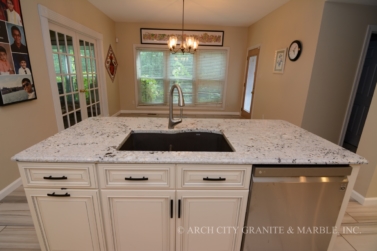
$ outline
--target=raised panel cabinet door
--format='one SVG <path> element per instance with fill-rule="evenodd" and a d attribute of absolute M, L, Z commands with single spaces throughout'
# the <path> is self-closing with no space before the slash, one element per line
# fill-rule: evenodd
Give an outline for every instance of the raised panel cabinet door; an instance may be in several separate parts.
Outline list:
<path fill-rule="evenodd" d="M 175 190 L 158 191 L 136 190 L 125 191 L 119 190 L 102 190 L 103 213 L 105 225 L 108 249 L 114 251 L 175 251 L 175 217 L 174 208 Z"/>
<path fill-rule="evenodd" d="M 241 244 L 243 228 L 247 203 L 248 190 L 228 191 L 224 190 L 188 191 L 177 191 L 177 203 L 181 205 L 177 207 L 177 218 L 176 251 L 239 251 Z"/>
<path fill-rule="evenodd" d="M 98 251 L 105 250 L 104 245 L 104 240 L 103 229 L 101 224 L 100 209 L 98 191 L 94 190 L 72 190 L 68 189 L 64 190 L 52 189 L 32 189 L 26 188 L 25 190 L 39 241 L 42 250 L 51 251 Z"/>

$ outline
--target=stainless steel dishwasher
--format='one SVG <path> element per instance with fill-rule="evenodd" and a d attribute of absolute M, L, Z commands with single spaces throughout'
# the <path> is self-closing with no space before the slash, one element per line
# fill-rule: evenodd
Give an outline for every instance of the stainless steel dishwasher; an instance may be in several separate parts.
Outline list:
<path fill-rule="evenodd" d="M 346 189 L 348 183 L 347 176 L 351 174 L 352 168 L 348 166 L 294 166 L 253 165 L 252 181 L 250 187 L 250 192 L 242 245 L 241 251 L 326 251 L 329 244 Z"/>

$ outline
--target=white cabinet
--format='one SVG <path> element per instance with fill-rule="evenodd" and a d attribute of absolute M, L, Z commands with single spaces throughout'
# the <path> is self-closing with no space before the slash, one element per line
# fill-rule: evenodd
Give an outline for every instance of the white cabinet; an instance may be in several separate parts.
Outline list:
<path fill-rule="evenodd" d="M 49 189 L 35 189 L 26 188 L 25 190 L 34 223 L 42 250 L 55 251 L 76 251 L 89 250 L 97 251 L 104 250 L 104 245 L 101 216 L 99 210 L 99 204 L 98 191 L 93 190 L 89 191 L 69 189 L 65 190 Z"/>
<path fill-rule="evenodd" d="M 251 165 L 193 165 L 155 164 L 105 164 L 75 163 L 29 163 L 19 162 L 19 168 L 42 251 L 204 251 L 240 251 L 242 232 L 245 217 L 251 173 Z"/>
<path fill-rule="evenodd" d="M 177 189 L 201 189 L 199 190 L 208 189 L 227 189 L 248 190 L 250 182 L 251 176 L 251 165 L 220 165 L 182 164 L 177 166 Z"/>
<path fill-rule="evenodd" d="M 175 189 L 175 164 L 99 164 L 98 167 L 100 184 L 101 188 L 118 189 Z"/>
<path fill-rule="evenodd" d="M 242 228 L 244 224 L 251 170 L 251 166 L 243 165 L 179 165 L 157 164 L 99 164 L 98 168 L 101 191 L 103 212 L 108 250 L 122 251 L 240 251 L 242 235 Z"/>
<path fill-rule="evenodd" d="M 97 188 L 97 182 L 95 172 L 95 164 L 87 163 L 29 163 L 19 162 L 18 164 L 20 172 L 24 187 L 32 187 L 39 188 L 43 187 L 68 188 Z"/>
<path fill-rule="evenodd" d="M 214 190 L 198 191 L 182 190 L 177 192 L 177 200 L 180 205 L 180 216 L 177 220 L 177 240 L 176 251 L 239 251 L 242 238 L 242 229 L 245 218 L 245 213 L 247 204 L 248 190 L 242 190 L 238 191 L 230 190 Z"/>
<path fill-rule="evenodd" d="M 177 200 L 180 205 L 180 216 L 177 221 L 177 230 L 183 233 L 177 233 L 176 251 L 240 251 L 242 236 L 242 228 L 244 223 L 251 175 L 251 165 L 205 165 L 183 164 L 177 166 Z"/>
<path fill-rule="evenodd" d="M 108 250 L 125 251 L 175 251 L 175 217 L 174 208 L 175 190 L 155 191 L 123 190 L 102 190 L 102 196 L 103 210 Z"/>
<path fill-rule="evenodd" d="M 18 164 L 33 220 L 42 251 L 105 251 L 105 241 L 103 231 L 102 217 L 100 207 L 99 193 L 95 168 L 95 164 L 89 163 L 31 163 L 19 162 Z"/>

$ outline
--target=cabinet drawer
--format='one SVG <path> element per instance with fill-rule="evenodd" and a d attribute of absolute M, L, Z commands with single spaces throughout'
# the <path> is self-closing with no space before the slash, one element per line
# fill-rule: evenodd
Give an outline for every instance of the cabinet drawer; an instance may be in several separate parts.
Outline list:
<path fill-rule="evenodd" d="M 94 168 L 95 168 L 94 164 L 61 163 L 25 163 L 19 162 L 18 164 L 22 180 L 25 187 L 42 187 L 75 188 L 96 188 L 97 186 L 96 178 Z"/>
<path fill-rule="evenodd" d="M 107 164 L 98 164 L 99 170 L 99 180 L 101 188 L 118 188 L 141 189 L 150 189 L 154 188 L 163 189 L 170 189 L 175 188 L 175 173 L 173 164 Z"/>
<path fill-rule="evenodd" d="M 177 189 L 193 189 L 197 188 L 204 189 L 249 189 L 250 180 L 251 176 L 251 165 L 177 165 Z"/>

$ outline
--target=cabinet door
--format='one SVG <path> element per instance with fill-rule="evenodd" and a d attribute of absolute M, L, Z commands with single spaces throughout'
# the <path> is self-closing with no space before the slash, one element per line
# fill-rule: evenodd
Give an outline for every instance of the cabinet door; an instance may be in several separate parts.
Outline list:
<path fill-rule="evenodd" d="M 171 190 L 161 191 L 145 191 L 135 190 L 131 191 L 119 190 L 102 190 L 102 199 L 108 250 L 123 251 L 174 251 L 175 245 L 175 222 L 174 207 L 175 191 Z"/>
<path fill-rule="evenodd" d="M 177 191 L 177 203 L 180 204 L 180 218 L 178 211 L 177 220 L 177 235 L 176 251 L 240 251 L 242 236 L 242 229 L 244 224 L 245 214 L 247 204 L 248 190 L 243 190 L 233 191 L 219 190 L 215 191 L 211 190 L 205 191 Z"/>
<path fill-rule="evenodd" d="M 99 200 L 98 195 L 98 191 L 94 190 L 78 190 L 30 189 L 26 188 L 25 190 L 28 201 L 40 244 L 42 250 L 51 251 L 84 251 L 97 251 L 104 250 L 104 237 L 101 222 Z"/>

